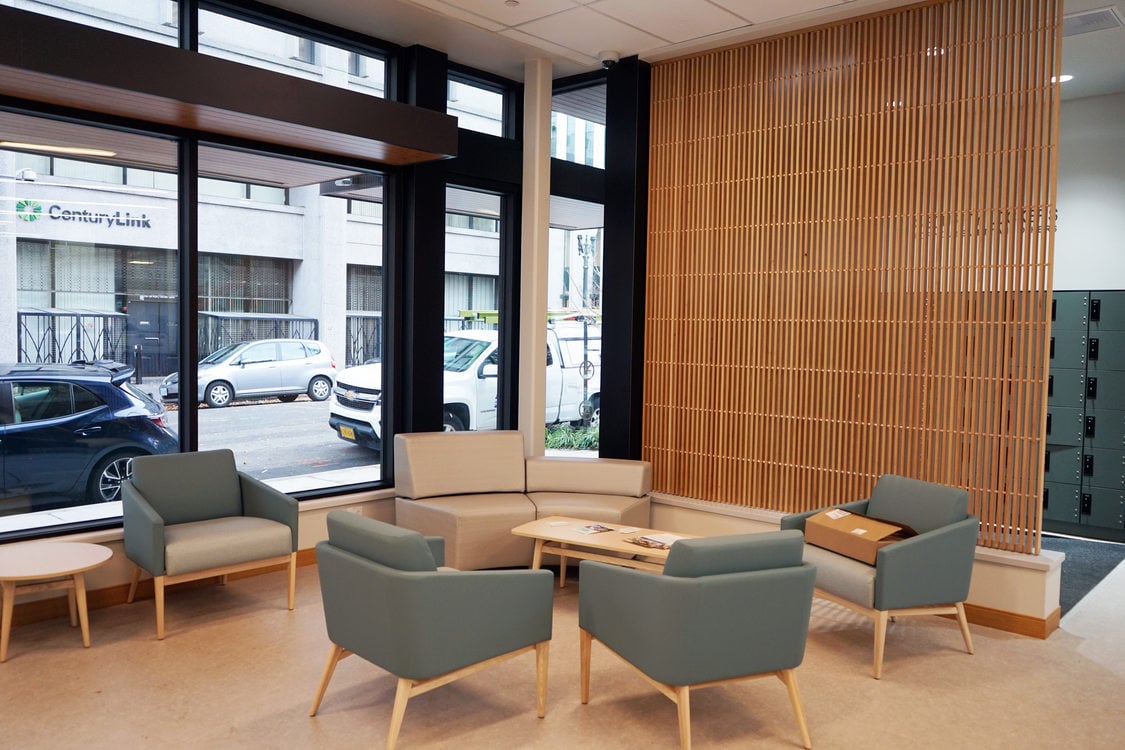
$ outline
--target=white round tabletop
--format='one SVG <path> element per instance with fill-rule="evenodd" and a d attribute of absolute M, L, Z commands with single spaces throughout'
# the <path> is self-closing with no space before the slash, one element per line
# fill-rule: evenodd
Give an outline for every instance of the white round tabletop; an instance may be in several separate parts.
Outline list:
<path fill-rule="evenodd" d="M 75 542 L 34 542 L 0 546 L 0 580 L 11 581 L 40 579 L 57 576 L 64 576 L 86 571 L 107 561 L 112 555 L 112 549 L 98 544 Z"/>

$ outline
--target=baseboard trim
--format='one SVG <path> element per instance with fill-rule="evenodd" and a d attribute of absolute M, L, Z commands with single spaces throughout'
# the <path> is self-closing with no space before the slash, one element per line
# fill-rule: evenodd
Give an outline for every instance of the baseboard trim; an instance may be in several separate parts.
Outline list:
<path fill-rule="evenodd" d="M 967 618 L 970 623 L 993 628 L 1021 635 L 1045 639 L 1059 627 L 1061 616 L 1061 608 L 1056 608 L 1047 618 L 1039 618 L 966 602 L 964 606 Z"/>
<path fill-rule="evenodd" d="M 66 596 L 55 596 L 24 602 L 17 601 L 14 606 L 12 622 L 14 626 L 49 620 L 58 617 L 69 617 L 69 613 Z M 88 611 L 126 604 L 130 583 L 124 583 L 99 589 L 87 591 L 87 607 Z M 233 580 L 287 570 L 287 564 L 277 564 L 229 575 L 227 580 Z M 168 591 L 214 585 L 218 580 L 217 576 L 180 583 L 168 587 Z M 139 583 L 136 599 L 152 599 L 154 595 L 152 578 L 144 578 Z M 297 551 L 297 567 L 316 564 L 315 549 L 310 548 Z"/>

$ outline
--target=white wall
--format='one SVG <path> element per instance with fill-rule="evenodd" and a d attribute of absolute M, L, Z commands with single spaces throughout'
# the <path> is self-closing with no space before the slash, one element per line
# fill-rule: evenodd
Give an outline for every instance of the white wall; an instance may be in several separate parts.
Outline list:
<path fill-rule="evenodd" d="M 1054 289 L 1059 290 L 1125 289 L 1125 93 L 1063 102 L 1061 111 L 1058 189 L 1058 217 L 1055 245 Z"/>

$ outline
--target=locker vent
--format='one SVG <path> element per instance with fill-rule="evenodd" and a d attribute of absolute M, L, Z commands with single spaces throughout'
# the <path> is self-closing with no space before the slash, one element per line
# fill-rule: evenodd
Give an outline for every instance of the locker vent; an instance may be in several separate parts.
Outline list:
<path fill-rule="evenodd" d="M 1123 23 L 1113 7 L 1094 10 L 1065 15 L 1063 21 L 1063 37 L 1074 36 L 1102 30 L 1122 27 Z"/>

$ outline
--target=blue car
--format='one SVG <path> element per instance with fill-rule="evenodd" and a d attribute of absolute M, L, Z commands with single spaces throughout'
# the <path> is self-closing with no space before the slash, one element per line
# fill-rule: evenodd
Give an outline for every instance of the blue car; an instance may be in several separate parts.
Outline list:
<path fill-rule="evenodd" d="M 121 481 L 131 475 L 131 459 L 139 455 L 173 453 L 179 451 L 176 435 L 167 427 L 165 407 L 129 382 L 134 369 L 112 361 L 64 364 L 25 363 L 0 365 L 0 515 L 56 507 L 119 500 Z"/>

